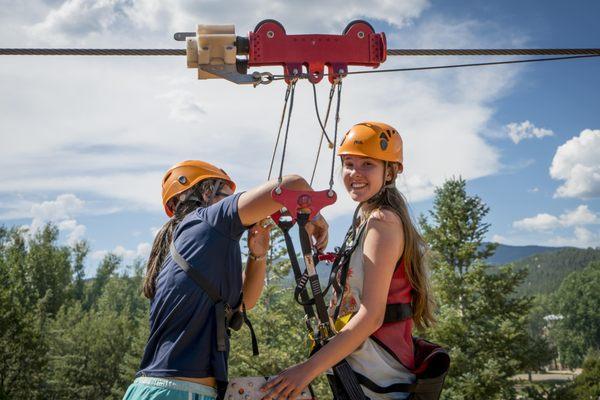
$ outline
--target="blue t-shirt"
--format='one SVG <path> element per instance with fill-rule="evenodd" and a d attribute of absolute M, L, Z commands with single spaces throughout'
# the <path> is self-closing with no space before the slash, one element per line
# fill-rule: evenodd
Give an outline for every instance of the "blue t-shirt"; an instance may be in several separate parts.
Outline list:
<path fill-rule="evenodd" d="M 137 376 L 172 377 L 213 377 L 221 381 L 227 381 L 227 361 L 229 350 L 229 337 L 226 352 L 217 352 L 215 306 L 211 299 L 168 255 L 156 280 L 156 293 L 151 301 L 150 318 L 150 334 Z M 237 204 L 240 193 L 228 197 L 209 207 L 202 207 L 192 212 L 181 221 L 173 235 L 176 249 L 191 266 L 198 269 L 220 292 L 221 297 L 233 306 L 239 302 L 242 284 L 242 265 L 239 241 L 245 229 L 239 218 Z"/>

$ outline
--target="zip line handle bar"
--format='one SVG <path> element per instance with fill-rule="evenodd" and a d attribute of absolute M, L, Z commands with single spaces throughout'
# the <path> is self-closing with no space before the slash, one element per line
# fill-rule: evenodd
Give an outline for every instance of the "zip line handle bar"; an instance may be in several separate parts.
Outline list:
<path fill-rule="evenodd" d="M 271 193 L 271 197 L 285 208 L 292 220 L 296 220 L 298 215 L 302 212 L 308 214 L 308 219 L 311 220 L 325 207 L 335 203 L 337 196 L 333 189 L 328 189 L 320 191 L 300 191 L 288 189 L 280 186 L 273 189 Z M 275 213 L 273 218 L 277 221 L 276 217 L 277 213 Z"/>

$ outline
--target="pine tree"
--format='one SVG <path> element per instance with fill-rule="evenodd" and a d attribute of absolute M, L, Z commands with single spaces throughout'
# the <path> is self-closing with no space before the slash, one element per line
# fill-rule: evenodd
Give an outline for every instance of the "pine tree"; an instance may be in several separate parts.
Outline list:
<path fill-rule="evenodd" d="M 484 260 L 494 253 L 495 245 L 483 242 L 490 225 L 483 220 L 490 210 L 480 198 L 466 194 L 466 182 L 460 178 L 446 181 L 440 188 L 436 189 L 433 210 L 429 212 L 429 219 L 421 215 L 420 222 L 425 238 L 432 250 L 431 263 L 433 288 L 439 304 L 438 324 L 428 332 L 432 339 L 450 348 L 452 362 L 443 396 L 447 399 L 510 399 L 515 397 L 513 382 L 509 379 L 519 371 L 530 367 L 532 342 L 527 332 L 527 321 L 530 299 L 516 296 L 515 291 L 525 276 L 524 272 L 515 270 L 509 265 L 492 272 Z"/>

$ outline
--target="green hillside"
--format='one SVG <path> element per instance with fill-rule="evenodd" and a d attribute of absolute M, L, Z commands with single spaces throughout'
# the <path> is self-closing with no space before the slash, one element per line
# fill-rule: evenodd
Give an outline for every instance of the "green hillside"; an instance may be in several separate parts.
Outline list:
<path fill-rule="evenodd" d="M 600 260 L 600 249 L 591 249 L 565 248 L 555 251 L 532 255 L 528 257 L 514 262 L 517 267 L 527 269 L 529 273 L 519 292 L 529 295 L 547 294 L 557 290 L 564 278 L 570 273 L 585 268 L 591 261 Z"/>
<path fill-rule="evenodd" d="M 514 246 L 502 244 L 499 244 L 494 254 L 486 260 L 487 263 L 493 265 L 502 265 L 519 260 L 520 260 L 533 255 L 549 252 L 554 252 L 558 250 L 566 249 L 568 247 L 552 247 L 532 245 L 526 246 Z M 487 246 L 487 243 L 483 244 Z"/>

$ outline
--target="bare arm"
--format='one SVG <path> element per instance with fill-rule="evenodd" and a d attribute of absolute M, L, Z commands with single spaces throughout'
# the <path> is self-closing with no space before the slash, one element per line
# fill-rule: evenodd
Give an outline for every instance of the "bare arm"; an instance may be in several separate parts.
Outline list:
<path fill-rule="evenodd" d="M 282 208 L 281 204 L 272 199 L 271 192 L 277 185 L 277 180 L 271 180 L 242 194 L 238 200 L 238 211 L 240 219 L 243 225 L 248 226 L 253 225 L 265 218 L 273 214 Z M 328 224 L 321 218 L 321 220 L 308 225 L 309 233 L 314 236 L 318 248 L 322 250 L 327 246 Z M 288 189 L 295 190 L 313 190 L 305 179 L 297 175 L 288 175 L 283 178 L 281 186 Z"/>
<path fill-rule="evenodd" d="M 396 264 L 400 257 L 404 246 L 404 239 L 400 220 L 394 213 L 387 211 L 382 211 L 377 213 L 369 220 L 363 250 L 364 254 L 365 272 L 363 286 L 363 294 L 359 311 L 341 331 L 325 346 L 306 361 L 284 371 L 274 379 L 265 385 L 265 390 L 274 389 L 264 399 L 289 397 L 294 398 L 316 377 L 349 355 L 357 348 L 374 332 L 383 324 L 388 291 Z M 390 243 L 397 244 L 390 247 Z"/>
<path fill-rule="evenodd" d="M 269 250 L 270 232 L 271 226 L 263 227 L 260 221 L 248 230 L 248 248 L 250 253 L 243 276 L 243 283 L 244 303 L 247 309 L 252 309 L 256 304 L 263 289 L 266 272 L 266 255 Z M 253 256 L 259 258 L 254 260 Z"/>

